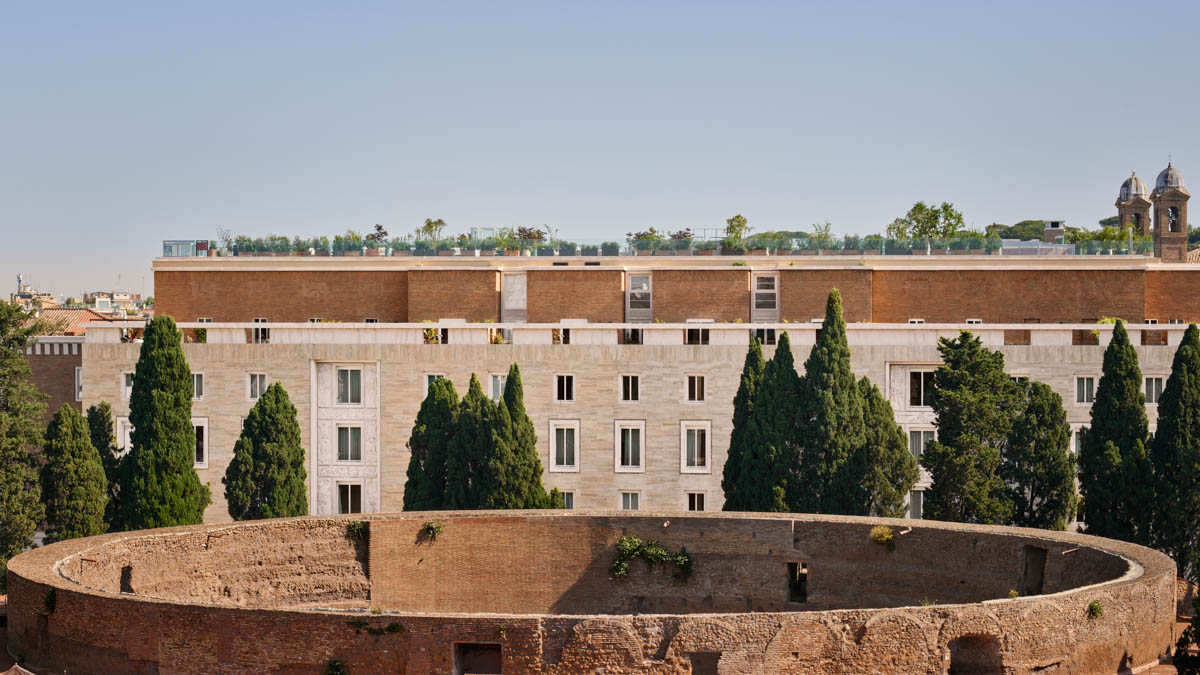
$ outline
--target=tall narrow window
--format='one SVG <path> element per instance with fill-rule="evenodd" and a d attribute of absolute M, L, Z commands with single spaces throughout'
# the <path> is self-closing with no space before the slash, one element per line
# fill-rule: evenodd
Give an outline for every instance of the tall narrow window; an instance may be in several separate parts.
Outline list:
<path fill-rule="evenodd" d="M 82 401 L 82 367 L 75 367 L 75 401 Z"/>
<path fill-rule="evenodd" d="M 705 375 L 687 375 L 687 400 L 690 402 L 703 402 L 706 400 L 705 387 Z"/>
<path fill-rule="evenodd" d="M 1076 377 L 1076 400 L 1077 404 L 1092 404 L 1094 397 L 1094 378 L 1090 377 Z"/>
<path fill-rule="evenodd" d="M 258 344 L 264 344 L 269 343 L 269 329 L 265 326 L 253 328 L 253 343 Z M 267 318 L 253 318 L 252 321 L 255 324 L 265 324 L 268 322 Z"/>
<path fill-rule="evenodd" d="M 932 397 L 934 386 L 934 373 L 931 371 L 910 371 L 909 405 L 916 407 L 925 407 L 932 406 Z"/>
<path fill-rule="evenodd" d="M 629 279 L 628 308 L 633 309 L 650 310 L 651 305 L 650 279 L 649 275 L 631 275 Z"/>
<path fill-rule="evenodd" d="M 495 402 L 499 402 L 503 397 L 506 384 L 507 376 L 506 374 L 491 374 L 491 397 Z"/>
<path fill-rule="evenodd" d="M 910 451 L 914 458 L 919 461 L 927 444 L 935 438 L 935 430 L 911 430 L 909 433 L 909 441 Z"/>
<path fill-rule="evenodd" d="M 923 490 L 912 490 L 910 493 L 910 500 L 908 517 L 912 519 L 922 519 L 923 515 Z"/>
<path fill-rule="evenodd" d="M 122 400 L 130 400 L 134 381 L 134 373 L 131 372 L 122 373 L 122 385 L 121 396 Z"/>
<path fill-rule="evenodd" d="M 639 472 L 644 471 L 643 458 L 643 440 L 644 421 L 619 421 L 615 423 L 616 433 L 616 471 L 621 472 Z"/>
<path fill-rule="evenodd" d="M 203 400 L 204 396 L 204 375 L 201 373 L 192 373 L 193 385 L 193 391 L 192 400 Z"/>
<path fill-rule="evenodd" d="M 362 488 L 361 484 L 337 483 L 338 495 L 338 514 L 362 513 Z"/>
<path fill-rule="evenodd" d="M 361 461 L 361 427 L 353 426 L 341 426 L 337 428 L 338 436 L 338 461 Z"/>
<path fill-rule="evenodd" d="M 777 280 L 775 276 L 755 276 L 754 310 L 773 310 L 777 308 Z"/>
<path fill-rule="evenodd" d="M 444 375 L 440 374 L 427 373 L 424 378 L 423 382 L 424 388 L 423 393 L 423 397 L 428 395 L 428 391 L 431 384 L 437 379 L 444 377 Z"/>
<path fill-rule="evenodd" d="M 556 401 L 561 402 L 569 402 L 574 401 L 573 375 L 556 375 Z"/>
<path fill-rule="evenodd" d="M 267 375 L 264 373 L 248 373 L 248 400 L 255 401 L 266 392 L 267 384 Z"/>
<path fill-rule="evenodd" d="M 551 441 L 549 471 L 570 472 L 579 472 L 577 440 L 579 431 L 579 422 L 575 420 L 561 421 L 551 420 L 550 425 L 550 437 Z"/>
<path fill-rule="evenodd" d="M 689 492 L 687 495 L 689 511 L 705 511 L 705 494 L 701 492 Z"/>
<path fill-rule="evenodd" d="M 711 422 L 706 421 L 702 422 L 681 422 L 681 473 L 710 473 L 708 440 L 711 427 Z"/>
<path fill-rule="evenodd" d="M 640 380 L 638 375 L 621 375 L 621 401 L 626 402 L 635 402 L 639 401 L 639 390 Z"/>
<path fill-rule="evenodd" d="M 1167 213 L 1168 219 L 1168 228 L 1170 232 L 1180 232 L 1179 213 L 1179 208 L 1175 206 L 1168 207 Z"/>
<path fill-rule="evenodd" d="M 575 493 L 572 491 L 561 491 L 560 494 L 562 495 L 564 503 L 564 508 L 569 509 L 575 509 Z"/>
<path fill-rule="evenodd" d="M 1145 380 L 1145 400 L 1147 404 L 1153 405 L 1157 405 L 1162 394 L 1163 382 L 1163 378 L 1159 377 L 1147 377 Z"/>
<path fill-rule="evenodd" d="M 337 370 L 337 403 L 341 405 L 354 405 L 361 404 L 362 400 L 361 395 L 361 369 L 353 368 L 342 368 Z"/>
<path fill-rule="evenodd" d="M 206 468 L 208 463 L 207 446 L 207 429 L 208 423 L 206 419 L 193 419 L 192 422 L 194 433 L 194 464 L 196 468 Z"/>

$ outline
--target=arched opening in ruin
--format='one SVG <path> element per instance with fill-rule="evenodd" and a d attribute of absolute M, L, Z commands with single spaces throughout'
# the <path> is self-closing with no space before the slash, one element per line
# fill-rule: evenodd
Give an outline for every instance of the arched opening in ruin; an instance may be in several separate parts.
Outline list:
<path fill-rule="evenodd" d="M 994 636 L 982 634 L 970 634 L 955 639 L 949 642 L 950 658 L 949 673 L 953 675 L 971 674 L 976 675 L 988 675 L 1003 673 L 1003 661 L 999 639 Z"/>

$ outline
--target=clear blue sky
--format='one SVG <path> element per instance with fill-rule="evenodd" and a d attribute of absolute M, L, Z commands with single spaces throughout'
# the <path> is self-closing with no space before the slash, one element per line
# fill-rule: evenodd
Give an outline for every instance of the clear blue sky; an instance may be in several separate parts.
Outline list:
<path fill-rule="evenodd" d="M 250 236 L 330 234 L 383 222 L 394 235 L 441 216 L 455 232 L 473 226 L 551 224 L 566 238 L 614 238 L 639 227 L 712 227 L 739 211 L 758 229 L 803 228 L 827 218 L 843 234 L 878 231 L 917 200 L 955 202 L 971 225 L 1053 217 L 1086 227 L 1111 214 L 1118 187 L 1132 168 L 1150 182 L 1171 156 L 1192 186 L 1200 186 L 1200 136 L 1197 132 L 1200 3 L 1005 2 L 767 3 L 647 2 L 544 3 L 250 2 L 14 2 L 0 3 L 0 287 L 6 297 L 18 271 L 47 291 L 70 294 L 116 285 L 153 292 L 149 265 L 163 238 L 214 238 L 219 225 Z"/>

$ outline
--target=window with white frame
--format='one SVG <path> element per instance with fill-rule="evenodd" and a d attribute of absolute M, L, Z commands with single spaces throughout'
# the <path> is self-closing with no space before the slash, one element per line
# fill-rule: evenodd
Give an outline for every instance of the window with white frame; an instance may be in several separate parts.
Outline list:
<path fill-rule="evenodd" d="M 1161 396 L 1163 387 L 1163 377 L 1145 377 L 1145 402 L 1150 405 L 1157 405 Z"/>
<path fill-rule="evenodd" d="M 337 483 L 338 514 L 362 513 L 362 486 L 358 483 Z"/>
<path fill-rule="evenodd" d="M 706 379 L 704 375 L 686 375 L 687 401 L 693 403 L 701 403 L 706 401 Z"/>
<path fill-rule="evenodd" d="M 445 374 L 430 373 L 426 373 L 423 379 L 423 398 L 428 395 L 430 385 L 437 379 L 445 377 Z"/>
<path fill-rule="evenodd" d="M 637 375 L 620 375 L 621 396 L 620 400 L 623 402 L 638 402 L 640 399 L 640 377 Z"/>
<path fill-rule="evenodd" d="M 1093 403 L 1095 386 L 1093 377 L 1076 377 L 1076 404 L 1089 404 Z"/>
<path fill-rule="evenodd" d="M 575 493 L 572 491 L 559 491 L 563 498 L 564 508 L 569 509 L 575 509 Z"/>
<path fill-rule="evenodd" d="M 681 426 L 681 473 L 711 473 L 711 469 L 709 457 L 709 438 L 711 434 L 711 421 L 682 421 Z"/>
<path fill-rule="evenodd" d="M 498 402 L 503 398 L 507 380 L 507 374 L 492 374 L 490 377 L 491 391 L 491 397 L 494 402 Z"/>
<path fill-rule="evenodd" d="M 133 428 L 128 419 L 124 417 L 120 417 L 116 419 L 116 435 L 118 447 L 122 454 L 130 450 L 132 445 L 131 440 Z"/>
<path fill-rule="evenodd" d="M 754 309 L 759 310 L 772 310 L 777 309 L 777 294 L 778 288 L 777 277 L 773 275 L 755 275 L 754 280 L 755 287 L 754 296 Z"/>
<path fill-rule="evenodd" d="M 269 330 L 265 325 L 261 327 L 254 327 L 252 333 L 253 343 L 258 344 L 264 344 L 269 343 Z M 267 318 L 263 318 L 253 318 L 251 323 L 258 324 L 264 324 L 268 323 Z"/>
<path fill-rule="evenodd" d="M 614 424 L 614 452 L 615 472 L 645 472 L 643 453 L 643 440 L 645 428 L 645 420 L 616 420 Z"/>
<path fill-rule="evenodd" d="M 82 367 L 75 367 L 75 401 L 82 401 L 82 387 L 83 389 L 82 371 Z"/>
<path fill-rule="evenodd" d="M 706 328 L 689 328 L 684 330 L 684 341 L 685 345 L 708 345 L 710 337 L 710 329 Z"/>
<path fill-rule="evenodd" d="M 134 372 L 125 372 L 121 374 L 121 396 L 122 400 L 130 400 L 134 381 Z"/>
<path fill-rule="evenodd" d="M 556 393 L 555 400 L 558 402 L 571 402 L 575 400 L 574 393 L 574 380 L 573 375 L 565 374 L 560 374 L 555 376 L 556 384 Z"/>
<path fill-rule="evenodd" d="M 932 429 L 913 429 L 909 431 L 909 449 L 914 458 L 919 461 L 928 443 L 936 438 L 936 431 Z"/>
<path fill-rule="evenodd" d="M 362 460 L 361 449 L 361 427 L 357 426 L 337 426 L 337 461 L 342 462 L 358 462 Z"/>
<path fill-rule="evenodd" d="M 548 470 L 554 472 L 579 472 L 579 449 L 578 445 L 579 433 L 579 420 L 551 420 L 549 424 L 550 428 L 550 455 L 548 465 Z"/>
<path fill-rule="evenodd" d="M 932 398 L 934 386 L 934 371 L 918 371 L 914 370 L 909 372 L 909 403 L 910 407 L 927 407 L 932 406 Z"/>
<path fill-rule="evenodd" d="M 204 396 L 204 373 L 198 373 L 192 372 L 193 388 L 192 400 L 196 401 L 203 400 Z"/>
<path fill-rule="evenodd" d="M 647 310 L 651 309 L 651 300 L 650 275 L 632 275 L 629 277 L 628 304 L 628 309 L 640 310 Z"/>
<path fill-rule="evenodd" d="M 701 492 L 687 492 L 687 511 L 705 511 L 705 493 Z"/>
<path fill-rule="evenodd" d="M 194 431 L 194 466 L 197 468 L 207 468 L 208 464 L 207 442 L 208 438 L 208 422 L 207 418 L 194 418 L 191 420 Z"/>
<path fill-rule="evenodd" d="M 755 329 L 751 331 L 751 337 L 756 340 L 762 345 L 766 346 L 777 345 L 776 329 L 769 329 Z"/>
<path fill-rule="evenodd" d="M 250 401 L 255 401 L 264 394 L 267 388 L 267 377 L 266 373 L 248 373 L 247 392 L 247 396 Z"/>
<path fill-rule="evenodd" d="M 347 368 L 337 368 L 337 405 L 360 405 L 362 401 L 361 381 L 362 377 L 362 368 Z"/>
<path fill-rule="evenodd" d="M 639 492 L 633 491 L 623 491 L 620 493 L 621 501 L 621 510 L 639 510 L 640 495 Z"/>

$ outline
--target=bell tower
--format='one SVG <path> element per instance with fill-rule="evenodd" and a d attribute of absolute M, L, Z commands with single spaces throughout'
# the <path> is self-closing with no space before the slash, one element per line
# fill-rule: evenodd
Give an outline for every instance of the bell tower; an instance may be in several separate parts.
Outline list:
<path fill-rule="evenodd" d="M 1153 233 L 1155 256 L 1163 262 L 1185 262 L 1187 251 L 1187 203 L 1191 195 L 1185 188 L 1180 172 L 1170 164 L 1158 175 L 1155 188 L 1150 198 L 1154 207 L 1154 229 Z"/>
<path fill-rule="evenodd" d="M 1144 182 L 1134 173 L 1122 183 L 1115 205 L 1118 211 L 1118 228 L 1130 227 L 1137 236 L 1145 236 L 1151 234 L 1151 220 L 1150 215 L 1152 203 L 1148 197 L 1148 192 Z"/>

